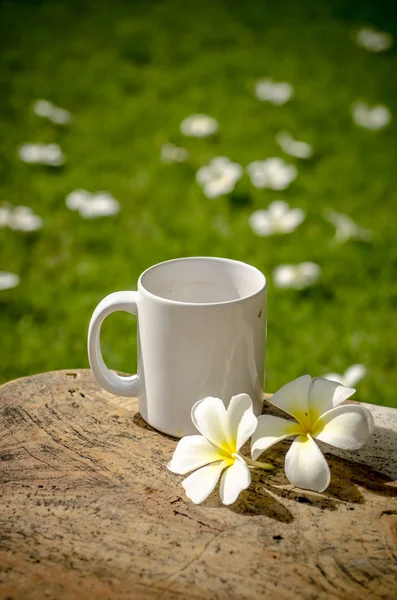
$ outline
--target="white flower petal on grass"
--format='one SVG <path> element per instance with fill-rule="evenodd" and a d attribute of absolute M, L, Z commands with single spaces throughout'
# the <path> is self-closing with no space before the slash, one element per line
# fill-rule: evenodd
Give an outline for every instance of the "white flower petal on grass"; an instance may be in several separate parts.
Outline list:
<path fill-rule="evenodd" d="M 62 108 L 56 106 L 50 102 L 44 99 L 40 99 L 35 102 L 33 106 L 33 112 L 37 115 L 46 118 L 55 123 L 64 125 L 70 123 L 72 116 L 70 112 Z"/>
<path fill-rule="evenodd" d="M 82 205 L 79 210 L 80 215 L 84 218 L 90 219 L 107 216 L 112 216 L 118 213 L 120 209 L 119 202 L 110 194 L 106 192 L 98 192 L 93 195 L 93 198 Z"/>
<path fill-rule="evenodd" d="M 227 465 L 226 461 L 219 461 L 203 467 L 195 471 L 182 482 L 182 486 L 184 487 L 187 497 L 196 504 L 202 503 L 212 492 L 215 488 L 222 471 Z"/>
<path fill-rule="evenodd" d="M 260 100 L 269 102 L 275 105 L 282 105 L 289 101 L 292 97 L 294 91 L 292 85 L 286 82 L 276 82 L 269 78 L 261 78 L 255 85 L 255 95 Z"/>
<path fill-rule="evenodd" d="M 89 192 L 85 190 L 81 189 L 77 189 L 68 194 L 65 201 L 67 207 L 71 210 L 79 210 L 81 206 L 88 202 L 92 199 L 93 195 Z"/>
<path fill-rule="evenodd" d="M 6 206 L 0 207 L 0 227 L 9 227 L 10 229 L 24 231 L 28 232 L 35 231 L 42 228 L 43 224 L 42 218 L 35 214 L 31 208 L 26 206 L 16 206 L 8 205 Z"/>
<path fill-rule="evenodd" d="M 9 226 L 11 229 L 29 232 L 38 230 L 42 228 L 43 224 L 42 218 L 35 214 L 33 210 L 29 207 L 23 206 L 16 206 L 12 212 L 9 218 Z"/>
<path fill-rule="evenodd" d="M 267 236 L 277 234 L 283 234 L 292 232 L 302 223 L 305 217 L 305 213 L 301 208 L 291 209 L 285 201 L 277 200 L 268 205 L 267 210 L 263 209 L 256 211 L 249 216 L 249 224 L 254 232 L 260 236 Z"/>
<path fill-rule="evenodd" d="M 368 409 L 357 404 L 351 405 L 339 404 L 351 396 L 354 391 L 334 382 L 306 375 L 287 384 L 271 397 L 268 401 L 295 418 L 296 421 L 285 420 L 284 427 L 280 418 L 265 414 L 258 417 L 258 426 L 252 438 L 251 451 L 253 458 L 257 458 L 261 453 L 279 441 L 291 435 L 297 436 L 287 454 L 285 461 L 285 473 L 290 482 L 296 486 L 321 492 L 325 490 L 330 481 L 330 472 L 325 459 L 313 438 L 343 449 L 357 449 L 363 446 L 373 430 L 373 418 Z"/>
<path fill-rule="evenodd" d="M 66 198 L 65 202 L 67 207 L 71 210 L 77 211 L 83 218 L 92 219 L 107 216 L 112 216 L 118 213 L 120 209 L 119 203 L 110 193 L 103 191 L 97 192 L 93 194 L 85 190 L 79 189 L 70 193 Z"/>
<path fill-rule="evenodd" d="M 393 45 L 393 36 L 389 33 L 380 31 L 372 27 L 364 27 L 354 34 L 353 37 L 354 41 L 360 46 L 371 52 L 375 52 L 377 53 L 389 50 Z"/>
<path fill-rule="evenodd" d="M 390 122 L 392 117 L 391 112 L 386 106 L 382 105 L 371 106 L 363 102 L 355 102 L 352 106 L 352 117 L 355 124 L 359 127 L 374 131 L 384 129 Z"/>
<path fill-rule="evenodd" d="M 0 227 L 5 227 L 9 225 L 10 216 L 12 211 L 11 212 L 11 207 L 7 206 L 0 206 Z"/>
<path fill-rule="evenodd" d="M 338 406 L 323 414 L 313 426 L 313 434 L 315 438 L 319 440 L 341 449 L 353 450 L 361 448 L 366 442 L 374 427 L 373 422 L 373 418 L 369 419 L 360 406 L 351 404 L 347 405 Z"/>
<path fill-rule="evenodd" d="M 367 372 L 367 368 L 362 364 L 354 364 L 347 369 L 344 374 L 332 373 L 327 374 L 323 376 L 326 379 L 333 381 L 339 382 L 345 386 L 350 387 L 354 386 L 366 376 Z"/>
<path fill-rule="evenodd" d="M 171 143 L 167 142 L 167 143 L 163 144 L 161 148 L 161 158 L 162 162 L 167 163 L 172 163 L 177 162 L 181 163 L 186 161 L 189 156 L 188 150 L 182 147 L 179 147 Z"/>
<path fill-rule="evenodd" d="M 19 276 L 13 273 L 5 271 L 0 271 L 0 291 L 3 290 L 10 289 L 14 288 L 18 286 L 20 282 L 20 280 Z"/>
<path fill-rule="evenodd" d="M 249 164 L 246 169 L 253 186 L 259 188 L 267 188 L 275 190 L 284 190 L 294 181 L 297 176 L 298 172 L 295 166 L 286 163 L 282 158 L 277 157 L 273 157 L 262 161 L 258 160 L 254 161 Z"/>
<path fill-rule="evenodd" d="M 277 287 L 284 288 L 304 289 L 316 283 L 320 276 L 321 272 L 320 266 L 312 262 L 303 262 L 295 265 L 280 265 L 273 270 L 273 279 L 274 283 Z"/>
<path fill-rule="evenodd" d="M 220 496 L 223 504 L 232 504 L 237 498 L 240 492 L 250 486 L 251 476 L 247 464 L 258 467 L 258 464 L 253 464 L 251 460 L 242 456 L 239 452 L 240 447 L 246 442 L 257 426 L 257 419 L 253 412 L 252 402 L 248 394 L 240 394 L 232 397 L 227 410 L 220 398 L 207 397 L 197 402 L 192 409 L 192 421 L 202 435 L 188 436 L 179 441 L 172 458 L 168 465 L 170 471 L 179 474 L 184 474 L 194 469 L 199 468 L 182 482 L 188 496 L 194 503 L 200 503 L 205 500 L 215 487 L 223 470 L 225 469 L 220 486 Z M 262 468 L 272 468 L 271 465 L 261 463 Z"/>
<path fill-rule="evenodd" d="M 206 137 L 212 135 L 217 132 L 218 128 L 218 122 L 214 118 L 204 114 L 194 114 L 189 116 L 183 120 L 180 126 L 181 131 L 185 136 L 196 137 Z"/>
<path fill-rule="evenodd" d="M 191 435 L 181 439 L 178 443 L 168 467 L 172 472 L 183 475 L 210 463 L 221 460 L 224 460 L 226 456 L 224 452 L 220 451 L 218 447 L 214 446 L 211 442 L 201 435 Z"/>
<path fill-rule="evenodd" d="M 202 187 L 203 191 L 207 198 L 215 198 L 232 192 L 237 182 L 243 176 L 243 168 L 237 163 L 232 162 L 228 157 L 215 157 L 209 164 L 198 169 L 196 176 L 197 183 Z"/>
<path fill-rule="evenodd" d="M 336 227 L 335 242 L 339 243 L 343 243 L 352 238 L 368 241 L 372 238 L 373 233 L 371 230 L 362 228 L 355 223 L 351 217 L 345 214 L 336 212 L 332 210 L 325 210 L 324 215 L 325 219 Z"/>
<path fill-rule="evenodd" d="M 223 472 L 221 479 L 219 492 L 222 503 L 226 505 L 233 504 L 237 499 L 241 491 L 242 491 L 249 487 L 251 480 L 251 473 L 246 463 L 243 458 L 237 455 L 233 464 Z"/>
<path fill-rule="evenodd" d="M 322 492 L 328 487 L 331 477 L 328 465 L 320 449 L 310 436 L 306 436 L 301 435 L 294 440 L 285 458 L 285 472 L 288 479 L 292 484 L 303 489 L 307 489 Z"/>
<path fill-rule="evenodd" d="M 38 144 L 26 143 L 19 148 L 18 152 L 22 161 L 32 164 L 42 164 L 55 167 L 60 166 L 64 164 L 64 157 L 61 149 L 58 144 Z"/>
<path fill-rule="evenodd" d="M 313 153 L 312 147 L 308 143 L 300 141 L 295 140 L 287 131 L 281 131 L 277 134 L 276 139 L 282 150 L 286 153 L 292 156 L 303 159 L 307 159 L 311 157 Z"/>

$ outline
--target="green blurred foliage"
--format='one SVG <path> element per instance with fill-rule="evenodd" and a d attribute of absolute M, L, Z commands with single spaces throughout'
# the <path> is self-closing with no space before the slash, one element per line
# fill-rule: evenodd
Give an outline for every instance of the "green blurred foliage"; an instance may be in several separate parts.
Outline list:
<path fill-rule="evenodd" d="M 89 319 L 98 300 L 114 290 L 135 288 L 138 276 L 149 265 L 175 257 L 194 255 L 228 256 L 254 264 L 269 276 L 268 346 L 266 391 L 274 391 L 284 383 L 304 373 L 343 372 L 351 363 L 362 362 L 368 367 L 368 375 L 359 385 L 358 399 L 397 407 L 395 359 L 397 352 L 397 260 L 396 229 L 397 169 L 396 124 L 378 133 L 358 129 L 352 124 L 350 104 L 358 98 L 384 103 L 396 114 L 397 49 L 377 56 L 353 45 L 350 31 L 368 22 L 397 36 L 397 18 L 392 6 L 383 2 L 262 2 L 164 0 L 159 2 L 53 0 L 30 2 L 3 1 L 0 6 L 1 65 L 0 70 L 0 201 L 31 206 L 44 220 L 44 229 L 33 234 L 0 229 L 0 269 L 20 274 L 20 287 L 0 293 L 1 381 L 46 370 L 87 367 L 86 334 Z M 299 176 L 285 192 L 253 189 L 245 176 L 231 197 L 208 201 L 194 180 L 195 170 L 216 155 L 225 155 L 245 166 L 250 161 L 282 154 L 274 138 L 281 128 L 312 144 L 316 153 L 310 161 L 287 160 L 298 165 Z M 256 238 L 246 222 L 250 212 L 280 198 L 307 211 L 307 220 L 292 235 Z M 130 373 L 136 369 L 136 327 L 132 316 L 122 314 L 109 317 L 103 328 L 104 356 L 111 367 Z M 119 216 L 87 221 L 65 207 L 65 196 L 74 189 L 108 190 L 122 203 Z M 270 275 L 275 265 L 305 260 L 317 261 L 322 267 L 321 284 L 302 292 L 274 288 Z M 332 244 L 333 228 L 322 218 L 325 207 L 347 213 L 361 225 L 375 231 L 372 243 L 350 241 L 340 247 Z M 26 142 L 59 142 L 67 158 L 64 167 L 55 169 L 20 162 L 17 147 Z M 263 75 L 293 84 L 296 94 L 289 104 L 278 107 L 259 102 L 253 95 L 254 82 Z M 219 119 L 220 133 L 212 139 L 186 139 L 178 131 L 183 118 L 201 111 Z M 75 118 L 71 126 L 59 127 L 32 114 L 32 102 L 43 97 L 71 111 Z M 162 165 L 159 150 L 166 140 L 189 148 L 190 158 L 186 164 Z"/>

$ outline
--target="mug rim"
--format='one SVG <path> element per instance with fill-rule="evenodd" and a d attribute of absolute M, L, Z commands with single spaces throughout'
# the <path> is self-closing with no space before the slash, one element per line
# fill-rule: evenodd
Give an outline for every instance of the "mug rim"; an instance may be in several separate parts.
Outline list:
<path fill-rule="evenodd" d="M 203 256 L 191 256 L 189 257 L 181 257 L 160 262 L 147 268 L 139 277 L 138 282 L 138 291 L 143 294 L 158 301 L 173 305 L 197 307 L 211 307 L 225 305 L 229 305 L 241 303 L 262 293 L 267 287 L 267 278 L 258 268 L 245 262 L 238 260 L 223 257 Z M 262 282 L 260 286 L 256 291 L 241 298 L 216 302 L 187 302 L 165 298 L 150 291 L 144 286 L 143 279 L 148 273 L 167 264 L 194 260 L 201 260 L 211 262 L 228 263 L 236 265 L 240 265 L 253 272 L 261 278 Z"/>

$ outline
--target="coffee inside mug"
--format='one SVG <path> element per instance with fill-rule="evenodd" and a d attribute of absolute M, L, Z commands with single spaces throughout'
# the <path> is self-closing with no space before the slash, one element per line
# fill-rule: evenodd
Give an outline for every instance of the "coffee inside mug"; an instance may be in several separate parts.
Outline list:
<path fill-rule="evenodd" d="M 162 263 L 151 268 L 142 275 L 141 284 L 146 291 L 158 297 L 177 302 L 200 304 L 210 304 L 235 301 L 254 295 L 262 289 L 264 284 L 264 276 L 255 268 L 239 262 L 226 262 L 221 260 L 201 258 L 179 259 L 168 263 Z"/>

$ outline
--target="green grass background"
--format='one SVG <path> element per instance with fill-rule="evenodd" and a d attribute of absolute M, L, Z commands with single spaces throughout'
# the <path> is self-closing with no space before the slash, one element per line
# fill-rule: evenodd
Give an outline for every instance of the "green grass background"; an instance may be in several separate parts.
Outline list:
<path fill-rule="evenodd" d="M 87 367 L 86 340 L 88 321 L 95 306 L 106 294 L 119 289 L 135 289 L 138 274 L 152 264 L 175 257 L 193 255 L 227 256 L 254 264 L 269 277 L 268 345 L 266 391 L 272 391 L 301 374 L 321 375 L 329 371 L 342 372 L 355 361 L 365 363 L 369 375 L 357 386 L 359 400 L 397 407 L 397 318 L 396 235 L 397 177 L 396 123 L 381 132 L 360 131 L 351 121 L 350 106 L 358 98 L 385 103 L 396 116 L 397 48 L 377 56 L 355 46 L 350 38 L 351 30 L 368 22 L 397 35 L 397 18 L 390 2 L 267 1 L 238 2 L 166 0 L 158 2 L 56 0 L 40 2 L 1 2 L 0 7 L 1 64 L 0 69 L 0 201 L 31 206 L 44 220 L 44 228 L 34 234 L 0 229 L 0 269 L 20 274 L 20 287 L 0 293 L 0 381 L 51 369 Z M 279 129 L 288 129 L 295 137 L 312 143 L 316 155 L 307 162 L 284 157 L 298 166 L 299 176 L 285 192 L 253 189 L 245 176 L 231 197 L 207 200 L 194 180 L 195 170 L 216 155 L 225 155 L 245 166 L 251 160 L 283 155 L 274 138 Z M 109 317 L 103 329 L 104 356 L 111 367 L 132 373 L 136 368 L 136 326 L 133 316 L 119 314 Z M 307 220 L 291 235 L 257 238 L 246 222 L 251 211 L 266 206 L 276 198 L 307 210 Z M 110 191 L 122 204 L 119 216 L 88 221 L 65 207 L 65 196 L 75 188 Z M 321 284 L 301 292 L 275 288 L 270 277 L 275 265 L 306 260 L 318 262 L 322 268 Z M 374 230 L 372 243 L 352 241 L 338 247 L 332 244 L 334 228 L 322 219 L 325 207 L 350 214 L 360 225 Z M 57 169 L 25 164 L 18 159 L 17 147 L 26 142 L 59 142 L 66 156 L 66 166 Z M 291 83 L 296 90 L 292 102 L 278 108 L 254 98 L 253 83 L 263 75 Z M 214 139 L 184 139 L 178 128 L 183 118 L 195 112 L 205 112 L 219 120 L 220 132 Z M 36 98 L 45 98 L 71 111 L 76 118 L 69 127 L 59 127 L 32 114 L 32 104 Z M 186 164 L 161 164 L 160 147 L 167 140 L 189 148 L 190 158 Z"/>

